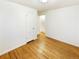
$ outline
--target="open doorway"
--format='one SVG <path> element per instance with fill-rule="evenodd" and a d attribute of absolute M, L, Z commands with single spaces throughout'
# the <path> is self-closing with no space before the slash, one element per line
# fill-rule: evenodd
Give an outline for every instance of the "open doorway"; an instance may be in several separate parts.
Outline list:
<path fill-rule="evenodd" d="M 40 32 L 44 32 L 45 34 L 45 21 L 46 15 L 40 15 Z"/>

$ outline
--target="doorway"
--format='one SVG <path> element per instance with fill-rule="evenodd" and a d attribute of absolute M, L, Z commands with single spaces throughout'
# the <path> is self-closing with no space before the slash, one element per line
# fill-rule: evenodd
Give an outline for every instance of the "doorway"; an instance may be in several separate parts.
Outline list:
<path fill-rule="evenodd" d="M 40 18 L 40 32 L 44 32 L 45 34 L 45 23 L 46 15 L 41 15 Z"/>

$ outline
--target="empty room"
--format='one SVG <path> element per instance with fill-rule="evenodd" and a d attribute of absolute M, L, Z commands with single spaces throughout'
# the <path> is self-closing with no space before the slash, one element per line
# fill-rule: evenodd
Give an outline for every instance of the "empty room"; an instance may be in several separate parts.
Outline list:
<path fill-rule="evenodd" d="M 0 59 L 79 59 L 79 0 L 0 0 Z"/>

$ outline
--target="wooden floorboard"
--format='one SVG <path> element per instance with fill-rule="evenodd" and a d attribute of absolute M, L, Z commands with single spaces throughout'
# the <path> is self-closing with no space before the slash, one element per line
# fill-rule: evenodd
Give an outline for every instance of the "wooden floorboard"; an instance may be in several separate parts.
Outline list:
<path fill-rule="evenodd" d="M 46 37 L 44 33 L 40 33 L 38 36 L 38 37 L 35 41 L 31 41 L 27 44 L 10 52 L 5 54 L 5 55 L 0 56 L 0 59 L 79 59 L 79 47 L 77 47 L 64 43 L 51 38 Z"/>

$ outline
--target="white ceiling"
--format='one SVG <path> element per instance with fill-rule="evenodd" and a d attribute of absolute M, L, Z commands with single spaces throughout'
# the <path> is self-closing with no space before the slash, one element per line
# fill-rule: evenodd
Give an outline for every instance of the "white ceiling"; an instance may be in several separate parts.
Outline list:
<path fill-rule="evenodd" d="M 39 0 L 7 0 L 10 1 L 14 2 L 27 6 L 32 7 L 38 9 L 38 11 L 44 11 L 50 9 L 55 9 L 68 6 L 74 5 L 78 5 L 79 4 L 79 0 L 48 0 L 48 3 L 43 4 L 39 2 L 41 1 Z"/>

